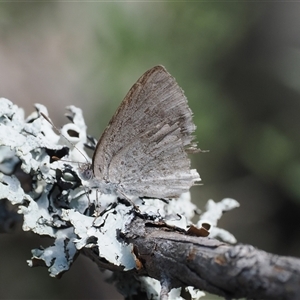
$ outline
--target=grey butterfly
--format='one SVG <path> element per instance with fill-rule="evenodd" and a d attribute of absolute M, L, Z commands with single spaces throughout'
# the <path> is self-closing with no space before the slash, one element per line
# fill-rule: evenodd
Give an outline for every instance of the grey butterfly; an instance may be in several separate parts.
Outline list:
<path fill-rule="evenodd" d="M 115 193 L 129 198 L 136 197 L 167 198 L 177 198 L 183 193 L 188 191 L 190 187 L 200 181 L 200 177 L 195 169 L 190 169 L 190 162 L 187 153 L 198 151 L 192 135 L 196 127 L 192 120 L 192 112 L 188 105 L 185 95 L 174 79 L 163 66 L 155 66 L 142 75 L 129 91 L 112 118 L 97 144 L 92 161 L 92 170 L 94 174 L 94 181 L 102 193 Z"/>

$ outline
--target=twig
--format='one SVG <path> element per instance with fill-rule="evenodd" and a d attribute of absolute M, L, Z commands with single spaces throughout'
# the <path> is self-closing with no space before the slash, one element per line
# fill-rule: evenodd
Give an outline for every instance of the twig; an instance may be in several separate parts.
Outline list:
<path fill-rule="evenodd" d="M 223 297 L 227 299 L 237 298 L 258 299 L 300 299 L 300 259 L 291 257 L 280 256 L 257 249 L 250 245 L 230 245 L 211 238 L 189 236 L 177 230 L 172 230 L 168 227 L 157 225 L 153 222 L 146 221 L 137 216 L 127 228 L 127 232 L 122 234 L 125 241 L 134 245 L 135 254 L 142 267 L 135 271 L 136 275 L 152 277 L 163 283 L 168 280 L 164 286 L 168 291 L 172 288 L 191 286 Z M 92 249 L 86 250 L 85 254 L 91 256 Z M 103 263 L 95 259 L 96 263 L 103 268 Z M 164 288 L 162 295 L 162 300 L 167 292 Z"/>

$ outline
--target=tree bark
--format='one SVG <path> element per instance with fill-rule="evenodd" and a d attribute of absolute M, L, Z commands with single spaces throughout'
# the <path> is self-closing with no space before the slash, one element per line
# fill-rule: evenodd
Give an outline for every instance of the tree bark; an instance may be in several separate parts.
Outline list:
<path fill-rule="evenodd" d="M 146 221 L 137 216 L 124 233 L 120 235 L 125 242 L 134 244 L 134 252 L 137 258 L 137 266 L 136 275 L 147 275 L 160 281 L 162 285 L 162 291 L 168 291 L 172 288 L 191 286 L 201 290 L 221 296 L 227 299 L 237 298 L 258 299 L 300 299 L 300 259 L 275 255 L 257 249 L 250 245 L 230 245 L 211 238 L 191 236 L 174 228 L 152 222 Z M 92 258 L 102 267 L 109 269 L 116 270 L 104 262 L 98 262 L 95 254 Z M 85 249 L 86 253 L 94 250 Z M 87 254 L 91 257 L 91 253 Z"/>

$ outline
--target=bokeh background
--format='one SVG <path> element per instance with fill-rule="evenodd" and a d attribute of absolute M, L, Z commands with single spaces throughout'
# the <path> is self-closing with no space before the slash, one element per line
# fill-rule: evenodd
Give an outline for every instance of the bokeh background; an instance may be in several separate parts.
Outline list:
<path fill-rule="evenodd" d="M 164 65 L 185 91 L 194 114 L 197 127 L 196 133 L 200 148 L 210 151 L 193 156 L 193 166 L 198 169 L 204 185 L 192 188 L 192 201 L 203 209 L 208 199 L 219 201 L 227 196 L 239 200 L 240 208 L 225 214 L 218 225 L 234 234 L 239 242 L 251 244 L 264 250 L 282 255 L 300 256 L 299 226 L 300 222 L 300 25 L 300 3 L 206 2 L 127 2 L 41 2 L 0 3 L 0 96 L 7 98 L 25 109 L 27 115 L 34 110 L 33 103 L 41 103 L 47 106 L 52 120 L 59 126 L 65 123 L 65 107 L 72 104 L 82 108 L 91 135 L 98 138 L 121 101 L 133 83 L 149 68 L 158 64 Z M 44 268 L 29 269 L 25 261 L 31 257 L 30 249 L 48 245 L 50 241 L 24 232 L 17 228 L 13 233 L 0 235 L 0 299 L 122 299 L 113 286 L 104 283 L 103 275 L 88 259 L 80 257 L 60 280 L 51 279 Z M 210 294 L 205 299 L 215 299 Z"/>

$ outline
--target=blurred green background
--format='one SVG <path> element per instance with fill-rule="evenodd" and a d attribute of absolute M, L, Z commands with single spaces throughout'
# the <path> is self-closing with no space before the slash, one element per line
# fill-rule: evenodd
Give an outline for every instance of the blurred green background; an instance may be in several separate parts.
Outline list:
<path fill-rule="evenodd" d="M 198 169 L 204 185 L 192 188 L 192 199 L 202 210 L 208 198 L 218 201 L 226 197 L 234 198 L 241 204 L 240 208 L 226 214 L 218 225 L 232 232 L 239 242 L 251 244 L 264 250 L 282 255 L 300 256 L 299 230 L 300 218 L 300 86 L 300 3 L 202 2 L 134 2 L 130 3 L 112 2 L 41 2 L 0 3 L 0 95 L 25 108 L 26 114 L 33 112 L 33 103 L 42 103 L 48 107 L 52 120 L 59 126 L 65 123 L 65 107 L 72 104 L 82 108 L 89 129 L 89 133 L 98 138 L 121 101 L 133 83 L 148 69 L 157 64 L 163 64 L 185 91 L 193 112 L 197 128 L 196 132 L 199 148 L 211 151 L 193 156 L 193 166 Z M 102 275 L 88 259 L 79 258 L 71 269 L 59 280 L 51 279 L 44 268 L 29 269 L 26 264 L 31 249 L 50 242 L 17 229 L 13 234 L 1 234 L 0 299 L 122 299 L 112 286 L 103 283 Z M 205 299 L 214 299 L 211 295 Z"/>

